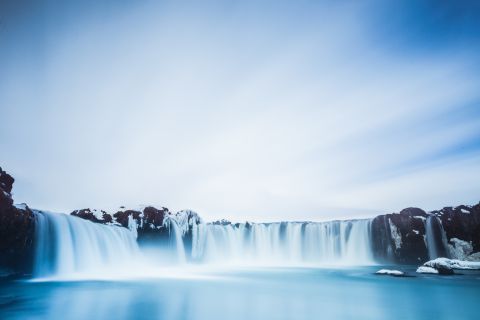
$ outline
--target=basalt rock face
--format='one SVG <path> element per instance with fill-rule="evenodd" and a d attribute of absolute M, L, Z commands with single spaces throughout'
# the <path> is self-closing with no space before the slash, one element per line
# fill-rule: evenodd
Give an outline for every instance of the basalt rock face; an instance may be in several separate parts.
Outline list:
<path fill-rule="evenodd" d="M 100 210 L 101 215 L 99 216 L 97 210 L 92 210 L 88 208 L 86 209 L 82 209 L 71 212 L 71 215 L 76 216 L 83 219 L 98 223 L 102 223 L 106 224 L 112 222 L 112 217 L 106 211 Z"/>
<path fill-rule="evenodd" d="M 152 206 L 148 206 L 140 210 L 120 210 L 112 215 L 103 210 L 89 209 L 90 208 L 85 209 L 75 210 L 70 214 L 96 223 L 100 223 L 110 225 L 119 225 L 131 229 L 135 229 L 137 233 L 137 241 L 141 244 L 146 244 L 169 238 L 171 233 L 171 229 L 168 220 L 172 215 L 168 209 L 163 207 L 159 209 Z"/>
<path fill-rule="evenodd" d="M 388 262 L 392 262 L 404 264 L 417 264 L 428 260 L 428 252 L 425 240 L 425 221 L 428 213 L 418 208 L 407 208 L 396 214 L 388 214 L 375 217 L 372 222 L 372 239 L 373 253 L 376 260 Z"/>
<path fill-rule="evenodd" d="M 407 208 L 398 213 L 379 215 L 372 220 L 372 250 L 376 260 L 392 263 L 409 264 L 416 264 L 421 263 L 437 257 L 429 257 L 429 247 L 436 246 L 436 253 L 439 257 L 458 258 L 458 255 L 465 256 L 470 253 L 480 251 L 480 204 L 472 206 L 449 207 L 427 213 L 419 208 Z"/>
<path fill-rule="evenodd" d="M 456 207 L 446 207 L 440 210 L 431 212 L 440 219 L 449 241 L 453 238 L 460 239 L 471 243 L 473 247 L 473 252 L 480 252 L 480 203 L 473 206 L 467 206 L 463 205 Z"/>
<path fill-rule="evenodd" d="M 13 201 L 11 193 L 14 181 L 12 177 L 0 168 L 0 263 L 0 274 L 27 274 L 31 272 L 33 255 L 35 217 L 32 211 L 26 205 L 18 208 L 13 205 Z"/>
<path fill-rule="evenodd" d="M 171 230 L 170 225 L 166 222 L 166 218 L 171 214 L 167 208 L 161 207 L 160 209 L 150 206 L 143 209 L 142 213 L 138 214 L 137 212 L 133 213 L 133 218 L 137 227 L 138 239 L 139 244 L 146 244 L 153 243 L 170 238 Z M 113 215 L 118 219 L 121 218 L 121 223 L 124 227 L 125 214 L 129 211 L 118 212 Z"/>

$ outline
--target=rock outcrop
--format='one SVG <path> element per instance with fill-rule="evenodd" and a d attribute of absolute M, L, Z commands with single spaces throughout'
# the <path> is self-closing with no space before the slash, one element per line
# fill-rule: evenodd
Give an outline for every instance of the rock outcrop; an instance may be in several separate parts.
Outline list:
<path fill-rule="evenodd" d="M 480 252 L 480 203 L 473 206 L 448 207 L 428 213 L 418 208 L 407 208 L 398 213 L 379 215 L 372 220 L 372 248 L 376 260 L 392 263 L 407 264 L 418 264 L 439 257 L 463 259 L 472 253 Z M 435 247 L 435 256 L 431 256 L 432 249 L 429 255 L 429 248 Z M 430 228 L 429 233 L 426 228 Z"/>
<path fill-rule="evenodd" d="M 13 205 L 12 190 L 14 179 L 8 174 L 0 168 L 0 274 L 6 275 L 17 274 L 21 275 L 30 273 L 32 264 L 33 254 L 34 235 L 35 217 L 32 211 L 25 205 L 17 207 Z"/>
<path fill-rule="evenodd" d="M 135 229 L 137 234 L 137 241 L 141 244 L 147 244 L 150 242 L 160 241 L 163 239 L 168 239 L 172 234 L 171 226 L 168 219 L 173 216 L 167 208 L 163 207 L 158 209 L 152 206 L 148 206 L 137 210 L 133 210 L 129 209 L 125 210 L 120 210 L 111 215 L 105 211 L 87 208 L 74 211 L 70 214 L 96 223 L 100 223 L 110 225 L 119 225 L 131 229 Z"/>
<path fill-rule="evenodd" d="M 446 236 L 449 241 L 454 238 L 469 242 L 471 241 L 473 252 L 480 252 L 480 203 L 473 206 L 469 206 L 463 205 L 455 207 L 446 207 L 440 210 L 430 212 L 439 218 L 446 233 Z"/>
<path fill-rule="evenodd" d="M 417 269 L 417 273 L 427 273 L 445 275 L 452 275 L 455 273 L 454 270 L 480 270 L 480 262 L 466 261 L 459 260 L 455 259 L 441 258 L 436 259 L 432 260 L 426 262 L 421 266 Z"/>
<path fill-rule="evenodd" d="M 375 259 L 379 261 L 392 262 L 404 264 L 417 264 L 428 260 L 428 254 L 427 245 L 425 239 L 425 224 L 427 213 L 421 209 L 417 208 L 407 208 L 396 214 L 388 214 L 375 217 L 372 222 L 372 248 Z"/>

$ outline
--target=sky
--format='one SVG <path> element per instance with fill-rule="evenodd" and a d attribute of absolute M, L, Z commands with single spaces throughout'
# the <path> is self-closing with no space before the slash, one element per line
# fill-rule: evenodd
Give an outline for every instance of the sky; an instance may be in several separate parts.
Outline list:
<path fill-rule="evenodd" d="M 477 204 L 480 199 L 480 2 L 459 0 L 373 1 L 181 1 L 54 1 L 0 0 L 0 166 L 15 177 L 14 198 L 17 203 L 27 202 L 31 207 L 66 213 L 79 208 L 115 209 L 121 206 L 156 205 L 176 210 L 193 209 L 208 221 L 224 218 L 236 221 L 311 220 L 315 221 L 372 216 L 414 206 L 430 210 L 462 204 Z"/>

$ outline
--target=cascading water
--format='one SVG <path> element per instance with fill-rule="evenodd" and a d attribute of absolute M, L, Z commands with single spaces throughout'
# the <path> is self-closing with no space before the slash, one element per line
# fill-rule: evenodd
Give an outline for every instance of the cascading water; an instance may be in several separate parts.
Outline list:
<path fill-rule="evenodd" d="M 105 272 L 114 272 L 138 255 L 139 250 L 134 233 L 125 228 L 114 226 L 107 226 L 90 222 L 76 217 L 67 215 L 35 211 L 36 217 L 36 245 L 34 271 L 34 277 L 65 276 L 70 276 L 78 274 Z"/>
<path fill-rule="evenodd" d="M 439 257 L 448 257 L 446 249 L 447 247 L 447 239 L 441 222 L 438 217 L 433 215 L 429 215 L 426 220 L 425 224 L 426 234 L 426 240 L 429 258 L 430 260 L 435 259 Z"/>
<path fill-rule="evenodd" d="M 140 269 L 153 275 L 159 272 L 157 266 L 172 264 L 183 264 L 190 260 L 195 263 L 241 265 L 277 265 L 346 264 L 365 265 L 373 263 L 371 248 L 370 230 L 371 220 L 334 221 L 321 223 L 307 222 L 220 224 L 201 223 L 191 224 L 188 229 L 173 217 L 167 217 L 164 224 L 169 231 L 169 236 L 145 247 L 139 247 L 136 240 L 137 234 L 137 226 L 135 220 L 129 218 L 128 228 L 98 224 L 74 216 L 36 211 L 36 244 L 34 274 L 36 278 L 53 277 L 67 278 L 74 277 L 116 276 L 115 275 L 137 276 Z M 184 235 L 191 230 L 191 245 Z"/>
<path fill-rule="evenodd" d="M 238 224 L 227 224 L 223 225 L 215 224 L 201 224 L 193 226 L 192 251 L 192 259 L 198 261 L 209 263 L 234 264 L 263 264 L 286 265 L 313 264 L 372 264 L 373 260 L 371 248 L 371 220 L 355 220 L 351 221 L 337 221 L 320 223 L 308 222 L 303 223 L 297 222 Z"/>

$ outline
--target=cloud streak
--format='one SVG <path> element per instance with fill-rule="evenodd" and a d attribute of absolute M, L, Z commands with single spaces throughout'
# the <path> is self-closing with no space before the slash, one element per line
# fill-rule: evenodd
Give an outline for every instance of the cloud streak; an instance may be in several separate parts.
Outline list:
<path fill-rule="evenodd" d="M 318 220 L 351 216 L 368 216 L 412 205 L 433 209 L 444 205 L 477 202 L 480 188 L 480 134 L 478 61 L 471 53 L 474 47 L 456 43 L 436 44 L 433 50 L 414 51 L 416 44 L 393 46 L 395 36 L 412 32 L 411 28 L 390 29 L 392 34 L 375 33 L 370 19 L 381 4 L 374 2 L 367 6 L 352 3 L 290 6 L 255 5 L 190 7 L 146 2 L 139 5 L 105 7 L 97 15 L 85 9 L 68 20 L 46 19 L 61 16 L 62 9 L 43 8 L 46 26 L 38 31 L 44 40 L 32 45 L 38 53 L 11 54 L 29 40 L 24 33 L 35 27 L 21 18 L 8 20 L 8 31 L 0 39 L 9 49 L 3 55 L 0 64 L 7 72 L 0 77 L 0 105 L 5 125 L 0 128 L 0 144 L 5 168 L 19 178 L 15 190 L 17 201 L 27 201 L 37 207 L 65 211 L 81 207 L 113 208 L 121 205 L 154 204 L 179 209 L 187 207 L 197 210 L 207 219 L 228 218 L 235 220 L 307 219 Z"/>

